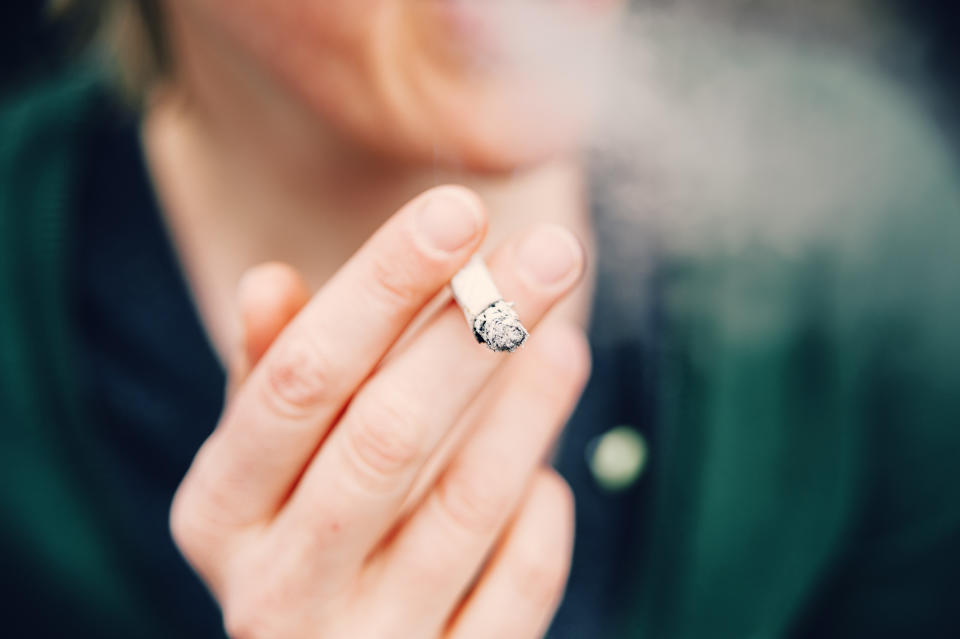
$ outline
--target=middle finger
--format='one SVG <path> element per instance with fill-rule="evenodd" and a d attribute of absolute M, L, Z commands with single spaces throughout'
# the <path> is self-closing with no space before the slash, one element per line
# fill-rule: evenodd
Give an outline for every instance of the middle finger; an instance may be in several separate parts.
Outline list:
<path fill-rule="evenodd" d="M 335 564 L 349 570 L 359 565 L 394 524 L 407 492 L 427 459 L 505 358 L 489 351 L 475 342 L 459 308 L 451 304 L 401 353 L 387 362 L 359 391 L 328 440 L 311 463 L 270 533 L 278 540 L 307 539 L 311 547 L 303 550 L 328 570 Z M 554 225 L 543 225 L 499 249 L 490 259 L 490 270 L 506 299 L 514 301 L 523 321 L 532 329 L 546 312 L 576 284 L 584 269 L 584 253 L 578 241 L 569 231 Z"/>

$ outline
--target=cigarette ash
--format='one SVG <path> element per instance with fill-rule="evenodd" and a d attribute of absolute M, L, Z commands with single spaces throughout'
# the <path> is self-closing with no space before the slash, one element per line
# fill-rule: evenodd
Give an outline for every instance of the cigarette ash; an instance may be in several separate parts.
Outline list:
<path fill-rule="evenodd" d="M 473 324 L 474 334 L 478 342 L 482 343 L 495 352 L 513 352 L 523 345 L 527 338 L 528 334 L 512 305 L 502 300 L 498 300 L 486 308 L 474 318 Z"/>

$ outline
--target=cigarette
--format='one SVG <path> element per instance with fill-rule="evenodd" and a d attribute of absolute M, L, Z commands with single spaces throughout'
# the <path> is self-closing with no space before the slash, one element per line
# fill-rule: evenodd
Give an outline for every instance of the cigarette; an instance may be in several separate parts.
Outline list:
<path fill-rule="evenodd" d="M 482 259 L 475 255 L 452 279 L 450 284 L 454 298 L 463 311 L 467 321 L 477 341 L 495 352 L 513 352 L 523 345 L 529 334 L 521 322 L 512 304 L 504 301 Z"/>

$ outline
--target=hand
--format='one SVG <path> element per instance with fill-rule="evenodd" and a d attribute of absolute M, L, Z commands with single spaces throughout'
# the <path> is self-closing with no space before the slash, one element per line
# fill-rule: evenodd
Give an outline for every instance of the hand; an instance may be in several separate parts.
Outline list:
<path fill-rule="evenodd" d="M 400 346 L 394 346 L 409 324 L 478 247 L 487 227 L 481 203 L 466 189 L 441 186 L 414 200 L 388 221 L 309 302 L 298 276 L 283 267 L 265 267 L 248 276 L 240 290 L 247 341 L 232 369 L 233 389 L 218 427 L 198 453 L 174 500 L 170 524 L 177 544 L 222 606 L 226 630 L 232 637 L 415 638 L 534 638 L 544 633 L 566 583 L 572 537 L 572 498 L 561 478 L 543 466 L 543 458 L 580 393 L 590 364 L 582 332 L 559 321 L 545 321 L 523 350 L 509 356 L 491 353 L 475 342 L 458 307 L 448 303 Z M 487 262 L 504 296 L 514 301 L 530 330 L 578 280 L 583 270 L 583 252 L 571 234 L 557 226 L 542 226 L 501 246 Z"/>

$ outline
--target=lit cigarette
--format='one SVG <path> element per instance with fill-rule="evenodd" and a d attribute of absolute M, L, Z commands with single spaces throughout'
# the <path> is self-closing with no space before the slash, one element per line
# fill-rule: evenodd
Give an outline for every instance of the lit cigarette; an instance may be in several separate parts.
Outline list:
<path fill-rule="evenodd" d="M 528 334 L 511 303 L 505 302 L 497 289 L 487 268 L 481 258 L 476 256 L 451 279 L 451 288 L 455 299 L 463 311 L 477 341 L 495 352 L 513 352 L 526 341 Z"/>

